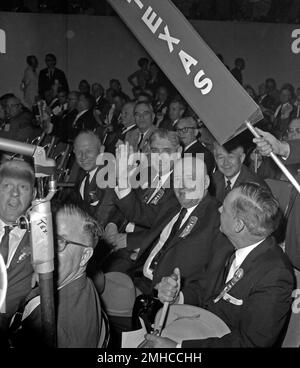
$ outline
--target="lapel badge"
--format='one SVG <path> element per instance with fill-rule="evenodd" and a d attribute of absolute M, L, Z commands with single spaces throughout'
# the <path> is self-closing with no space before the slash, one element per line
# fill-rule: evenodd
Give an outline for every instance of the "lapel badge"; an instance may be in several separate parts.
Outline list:
<path fill-rule="evenodd" d="M 159 190 L 151 201 L 150 203 L 154 205 L 157 205 L 160 200 L 163 196 L 165 191 L 164 188 L 160 188 Z"/>
<path fill-rule="evenodd" d="M 184 238 L 188 235 L 189 235 L 191 231 L 197 222 L 198 221 L 198 217 L 196 216 L 192 216 L 188 219 L 188 223 L 187 224 L 179 236 L 180 238 Z"/>

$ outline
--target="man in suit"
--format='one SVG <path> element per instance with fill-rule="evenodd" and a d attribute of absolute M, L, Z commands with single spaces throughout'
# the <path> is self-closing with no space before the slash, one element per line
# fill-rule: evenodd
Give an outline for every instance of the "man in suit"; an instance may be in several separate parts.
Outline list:
<path fill-rule="evenodd" d="M 0 335 L 4 336 L 9 324 L 11 318 L 18 308 L 20 304 L 26 296 L 31 291 L 31 282 L 33 273 L 33 269 L 31 263 L 31 250 L 28 232 L 15 226 L 16 220 L 25 213 L 32 201 L 34 194 L 34 187 L 35 177 L 33 169 L 28 163 L 21 161 L 7 161 L 0 166 L 0 234 L 1 238 L 0 251 L 7 268 L 8 282 L 8 287 L 5 304 L 0 312 Z"/>
<path fill-rule="evenodd" d="M 76 160 L 80 168 L 75 188 L 76 193 L 78 200 L 78 204 L 82 206 L 87 212 L 98 219 L 102 226 L 106 225 L 109 218 L 116 209 L 114 202 L 115 195 L 112 188 L 100 188 L 97 184 L 97 175 L 103 166 L 97 166 L 97 158 L 102 151 L 101 142 L 97 135 L 90 131 L 83 131 L 74 139 L 74 151 Z"/>
<path fill-rule="evenodd" d="M 126 134 L 125 140 L 129 143 L 129 145 L 133 147 L 134 152 L 142 151 L 143 152 L 147 151 L 149 139 L 152 133 L 155 128 L 153 123 L 155 116 L 153 109 L 151 104 L 146 102 L 140 102 L 135 105 L 134 112 L 135 122 L 137 126 L 137 129 L 132 130 Z"/>
<path fill-rule="evenodd" d="M 94 100 L 93 96 L 89 95 L 90 94 L 81 93 L 78 100 L 77 107 L 78 112 L 75 118 L 72 122 L 69 122 L 68 131 L 68 137 L 69 141 L 73 141 L 76 136 L 80 131 L 85 130 L 89 130 L 94 131 L 99 128 L 98 124 L 94 116 L 93 108 L 94 104 Z"/>
<path fill-rule="evenodd" d="M 57 282 L 56 296 L 58 301 L 56 310 L 57 324 L 57 348 L 96 348 L 101 340 L 101 335 L 104 331 L 102 324 L 101 306 L 98 294 L 93 283 L 86 275 L 87 264 L 92 255 L 102 231 L 97 222 L 84 211 L 73 205 L 65 205 L 56 212 L 56 252 L 58 266 L 56 270 Z M 17 347 L 47 347 L 47 343 L 44 339 L 41 322 L 41 308 L 39 291 L 37 287 L 32 293 L 32 298 L 29 297 L 23 313 L 22 328 L 19 332 Z"/>
<path fill-rule="evenodd" d="M 182 284 L 184 289 L 188 287 L 189 283 L 201 276 L 214 252 L 214 244 L 219 236 L 219 222 L 218 201 L 208 194 L 209 179 L 203 160 L 197 157 L 180 159 L 174 166 L 174 191 L 178 201 L 178 205 L 159 215 L 149 230 L 142 231 L 131 246 L 139 249 L 138 257 L 134 266 L 128 272 L 137 288 L 148 295 L 155 292 L 162 278 L 170 274 L 176 266 L 181 269 Z"/>
<path fill-rule="evenodd" d="M 221 337 L 213 337 L 200 340 L 184 340 L 180 345 L 169 339 L 160 338 L 152 335 L 146 337 L 151 347 L 192 347 L 196 348 L 217 347 L 227 348 L 232 347 L 271 347 L 280 343 L 282 333 L 289 318 L 292 301 L 292 293 L 295 283 L 292 267 L 282 250 L 270 236 L 277 227 L 280 219 L 278 203 L 270 192 L 257 184 L 244 184 L 232 190 L 226 197 L 221 210 L 221 231 L 228 237 L 235 251 L 221 245 L 211 259 L 205 277 L 188 290 L 182 290 L 182 294 L 178 293 L 179 289 L 179 281 L 169 277 L 164 278 L 158 286 L 158 296 L 161 301 L 173 302 L 181 298 L 184 303 L 196 305 L 206 309 L 221 318 L 229 328 L 230 332 Z M 224 289 L 235 276 L 236 278 L 231 288 Z"/>
<path fill-rule="evenodd" d="M 94 96 L 95 100 L 95 110 L 99 110 L 98 111 L 103 122 L 109 111 L 110 107 L 110 105 L 108 101 L 105 97 L 104 94 L 104 90 L 103 86 L 99 83 L 94 83 L 92 86 L 92 95 Z"/>
<path fill-rule="evenodd" d="M 109 270 L 122 271 L 132 266 L 132 262 L 136 257 L 136 253 L 135 249 L 136 241 L 140 240 L 139 236 L 142 230 L 151 228 L 156 221 L 158 216 L 162 216 L 170 210 L 178 207 L 178 202 L 173 189 L 173 170 L 174 164 L 181 156 L 181 149 L 177 134 L 174 132 L 163 129 L 157 129 L 151 134 L 149 143 L 151 155 L 149 165 L 145 169 L 145 181 L 143 181 L 143 174 L 141 174 L 140 183 L 140 187 L 132 187 L 129 179 L 127 188 L 122 188 L 116 187 L 115 190 L 118 198 L 115 203 L 119 210 L 119 214 L 123 214 L 123 222 L 120 223 L 120 216 L 114 217 L 106 230 L 107 240 L 118 250 L 111 262 Z M 127 172 L 130 176 L 130 168 L 124 167 L 124 171 L 119 171 L 119 181 L 127 178 Z M 119 146 L 116 153 L 116 160 L 120 161 L 123 156 L 122 146 Z M 118 267 L 115 260 L 121 257 L 124 259 L 124 264 L 118 261 Z"/>
<path fill-rule="evenodd" d="M 273 122 L 272 131 L 279 140 L 283 138 L 287 132 L 288 126 L 294 115 L 296 111 L 296 107 L 292 105 L 291 100 L 292 100 L 292 96 L 291 92 L 289 88 L 282 88 L 280 92 L 280 103 L 275 112 L 272 118 L 272 124 Z"/>
<path fill-rule="evenodd" d="M 291 262 L 296 269 L 300 271 L 300 230 L 299 226 L 300 208 L 300 195 L 294 187 L 290 195 L 289 205 L 287 211 L 287 222 L 285 242 L 285 250 Z M 286 165 L 300 164 L 300 141 L 299 139 L 287 141 L 279 141 L 274 136 L 267 132 L 257 129 L 257 130 L 261 137 L 253 140 L 257 145 L 258 149 L 263 156 L 269 156 L 271 152 L 273 152 L 282 157 Z M 297 178 L 299 183 L 299 172 Z"/>
<path fill-rule="evenodd" d="M 168 118 L 165 119 L 159 123 L 156 124 L 156 127 L 162 128 L 175 131 L 176 129 L 176 125 L 178 122 L 183 116 L 186 110 L 186 106 L 184 102 L 183 101 L 178 99 L 174 99 L 169 105 L 168 112 Z"/>
<path fill-rule="evenodd" d="M 134 115 L 134 111 L 135 103 L 133 102 L 128 102 L 123 105 L 121 116 L 121 123 L 115 131 L 108 133 L 105 142 L 105 152 L 115 153 L 116 145 L 120 141 L 125 142 L 127 133 L 137 128 L 136 127 Z"/>
<path fill-rule="evenodd" d="M 213 191 L 217 199 L 223 204 L 224 199 L 230 190 L 237 187 L 244 182 L 255 182 L 267 188 L 266 182 L 257 175 L 249 170 L 243 163 L 245 159 L 245 155 L 243 146 L 239 139 L 234 139 L 223 146 L 221 146 L 215 143 L 214 148 L 214 155 L 218 171 L 217 169 L 213 176 Z"/>
<path fill-rule="evenodd" d="M 33 116 L 30 111 L 29 111 L 23 107 L 20 101 L 17 97 L 13 96 L 7 99 L 6 104 L 6 114 L 8 119 L 4 127 L 0 132 L 0 137 L 4 138 L 16 140 L 22 142 L 30 141 L 41 133 L 41 129 L 38 128 L 33 125 Z"/>
<path fill-rule="evenodd" d="M 54 84 L 58 84 L 62 87 L 61 88 L 67 91 L 69 90 L 68 85 L 68 83 L 64 72 L 56 67 L 56 56 L 52 54 L 47 54 L 45 58 L 45 63 L 46 61 L 47 68 L 41 70 L 39 74 L 39 79 L 38 84 L 40 97 L 41 96 L 44 100 L 45 96 L 45 92 L 51 89 Z"/>
<path fill-rule="evenodd" d="M 212 175 L 213 171 L 215 167 L 215 162 L 214 158 L 212 154 L 197 138 L 199 134 L 199 131 L 196 120 L 192 117 L 187 117 L 185 118 L 181 118 L 178 122 L 176 126 L 176 130 L 179 136 L 180 142 L 183 146 L 183 150 L 182 154 L 189 153 L 194 156 L 198 153 L 204 153 L 204 159 L 207 169 L 209 175 Z"/>

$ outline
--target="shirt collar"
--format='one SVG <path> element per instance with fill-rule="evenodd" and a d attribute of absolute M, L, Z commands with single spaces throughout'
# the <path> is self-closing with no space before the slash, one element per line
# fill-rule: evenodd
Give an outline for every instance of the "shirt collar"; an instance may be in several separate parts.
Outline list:
<path fill-rule="evenodd" d="M 231 187 L 232 189 L 237 179 L 240 174 L 241 170 L 233 177 L 231 178 L 226 178 L 228 177 L 224 176 L 225 183 L 225 187 L 227 185 L 227 181 L 230 180 L 231 184 Z"/>
<path fill-rule="evenodd" d="M 82 111 L 77 114 L 76 119 L 77 119 L 81 116 L 86 112 L 89 110 L 87 109 L 86 109 Z"/>
<path fill-rule="evenodd" d="M 91 182 L 98 168 L 98 166 L 95 166 L 97 167 L 89 172 L 90 182 Z"/>
<path fill-rule="evenodd" d="M 240 266 L 242 263 L 252 250 L 253 250 L 260 244 L 265 240 L 265 238 L 252 245 L 242 248 L 236 250 L 235 253 L 235 262 L 237 266 Z"/>
<path fill-rule="evenodd" d="M 197 142 L 197 139 L 195 140 L 189 144 L 189 145 L 184 148 L 184 152 L 185 151 Z"/>

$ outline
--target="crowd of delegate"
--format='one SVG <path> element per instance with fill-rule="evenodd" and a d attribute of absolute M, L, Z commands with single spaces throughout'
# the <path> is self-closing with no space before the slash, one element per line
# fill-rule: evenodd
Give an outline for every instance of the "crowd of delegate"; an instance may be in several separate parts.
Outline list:
<path fill-rule="evenodd" d="M 257 124 L 262 138 L 253 140 L 250 134 L 244 133 L 222 145 L 215 141 L 204 123 L 187 104 L 154 62 L 144 58 L 138 59 L 138 69 L 127 78 L 133 89 L 129 95 L 122 90 L 121 82 L 112 78 L 107 89 L 98 81 L 81 80 L 77 90 L 71 91 L 65 73 L 58 68 L 55 55 L 49 53 L 45 57 L 46 67 L 38 72 L 38 60 L 33 54 L 27 57 L 27 66 L 21 83 L 22 99 L 17 91 L 9 91 L 0 98 L 0 138 L 44 146 L 55 160 L 62 159 L 54 147 L 70 153 L 64 163 L 67 175 L 61 176 L 57 192 L 52 201 L 55 247 L 55 292 L 57 347 L 120 347 L 122 332 L 135 330 L 139 325 L 139 317 L 144 318 L 149 333 L 153 322 L 153 305 L 160 307 L 163 303 L 192 305 L 208 310 L 223 320 L 231 332 L 221 337 L 185 339 L 181 342 L 148 334 L 146 338 L 148 347 L 266 347 L 281 346 L 290 319 L 297 273 L 300 268 L 299 228 L 296 224 L 300 207 L 297 191 L 291 188 L 286 178 L 269 157 L 271 150 L 277 154 L 296 177 L 300 162 L 299 144 L 300 134 L 300 89 L 287 82 L 278 90 L 274 78 L 268 78 L 256 90 L 247 84 L 243 86 L 261 108 L 265 118 Z M 36 194 L 35 175 L 31 159 L 7 152 L 1 152 L 0 181 L 0 251 L 7 268 L 8 290 L 0 315 L 0 344 L 4 347 L 44 346 L 39 287 L 31 260 L 30 233 L 15 226 L 16 220 L 27 211 Z M 127 177 L 128 173 L 134 174 L 138 167 L 120 167 L 116 172 L 116 183 L 114 187 L 102 185 L 100 173 L 106 165 L 98 159 L 105 153 L 113 154 L 118 167 L 124 156 L 134 153 L 148 158 L 146 170 L 152 173 L 138 188 Z M 231 72 L 242 85 L 245 61 L 238 57 Z M 243 276 L 224 294 L 224 289 L 242 268 Z M 118 185 L 126 180 L 127 186 Z"/>

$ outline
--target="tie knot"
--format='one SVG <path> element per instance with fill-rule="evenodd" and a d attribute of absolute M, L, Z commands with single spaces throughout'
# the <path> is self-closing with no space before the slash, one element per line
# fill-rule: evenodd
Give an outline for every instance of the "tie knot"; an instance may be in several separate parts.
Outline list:
<path fill-rule="evenodd" d="M 227 179 L 227 183 L 226 181 L 228 187 L 231 187 L 231 180 L 229 179 Z"/>
<path fill-rule="evenodd" d="M 181 208 L 179 216 L 182 218 L 184 218 L 187 213 L 187 208 Z"/>
<path fill-rule="evenodd" d="M 12 229 L 10 226 L 4 226 L 4 235 L 5 235 L 9 234 Z"/>

